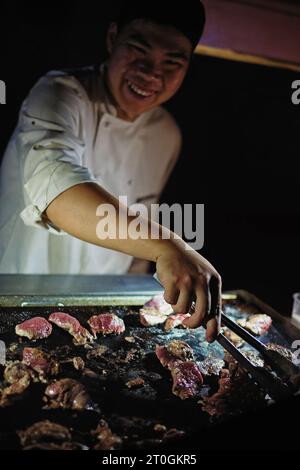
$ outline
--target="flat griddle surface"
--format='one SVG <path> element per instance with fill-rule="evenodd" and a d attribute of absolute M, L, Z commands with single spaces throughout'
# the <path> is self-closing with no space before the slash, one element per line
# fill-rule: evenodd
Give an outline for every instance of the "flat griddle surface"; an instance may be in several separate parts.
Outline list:
<path fill-rule="evenodd" d="M 138 307 L 99 307 L 37 308 L 29 309 L 15 308 L 0 309 L 0 337 L 8 347 L 14 342 L 17 346 L 13 352 L 8 352 L 8 359 L 21 359 L 24 346 L 40 347 L 56 356 L 62 363 L 62 371 L 57 378 L 70 377 L 77 379 L 85 385 L 95 404 L 95 410 L 79 412 L 68 410 L 44 410 L 42 399 L 46 384 L 33 384 L 13 406 L 0 409 L 0 448 L 19 448 L 19 440 L 16 431 L 25 428 L 38 421 L 46 419 L 68 426 L 72 431 L 75 440 L 91 448 L 93 444 L 89 431 L 96 428 L 100 419 L 104 418 L 115 432 L 123 439 L 123 448 L 145 448 L 159 445 L 161 436 L 153 429 L 156 423 L 165 425 L 167 429 L 175 428 L 189 434 L 216 425 L 201 408 L 198 402 L 202 396 L 215 391 L 217 384 L 217 379 L 206 380 L 198 396 L 192 399 L 182 400 L 171 393 L 172 383 L 170 372 L 161 366 L 155 355 L 155 344 L 164 344 L 173 339 L 185 340 L 194 350 L 196 361 L 201 361 L 208 356 L 223 358 L 224 352 L 221 346 L 216 342 L 210 345 L 205 341 L 203 328 L 192 330 L 177 328 L 168 333 L 164 332 L 163 326 L 148 328 L 139 324 Z M 107 352 L 98 358 L 87 359 L 86 354 L 89 350 L 82 346 L 73 345 L 71 336 L 55 326 L 49 338 L 33 342 L 24 338 L 20 339 L 14 332 L 15 325 L 34 316 L 48 317 L 52 311 L 64 311 L 76 317 L 83 326 L 87 326 L 86 321 L 91 315 L 107 312 L 114 312 L 124 320 L 127 330 L 121 335 L 98 336 L 97 343 L 108 347 Z M 250 313 L 258 313 L 256 306 L 244 305 L 232 300 L 224 305 L 225 313 L 235 319 L 244 317 Z M 264 343 L 273 342 L 289 348 L 291 343 L 290 339 L 280 331 L 280 325 L 274 320 L 269 332 L 260 338 Z M 97 374 L 92 377 L 74 369 L 72 362 L 63 362 L 75 356 L 80 356 L 84 359 L 86 368 Z M 146 381 L 144 386 L 134 389 L 128 389 L 126 381 L 140 376 Z M 135 337 L 135 343 L 128 342 L 124 337 Z M 126 361 L 128 351 L 133 352 L 131 359 Z"/>

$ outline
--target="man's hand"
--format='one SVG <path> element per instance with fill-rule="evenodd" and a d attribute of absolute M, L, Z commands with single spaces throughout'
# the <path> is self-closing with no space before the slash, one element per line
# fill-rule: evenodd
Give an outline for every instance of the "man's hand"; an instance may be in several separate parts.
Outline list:
<path fill-rule="evenodd" d="M 188 313 L 194 300 L 195 306 L 192 316 L 184 321 L 184 325 L 190 328 L 196 328 L 205 322 L 207 327 L 206 332 L 206 337 L 207 341 L 211 342 L 215 340 L 219 332 L 221 305 L 221 287 L 222 283 L 220 275 L 207 260 L 195 251 L 191 250 L 186 250 L 186 245 L 182 244 L 164 252 L 157 259 L 156 269 L 158 278 L 165 290 L 164 297 L 166 302 L 170 303 L 176 313 Z"/>

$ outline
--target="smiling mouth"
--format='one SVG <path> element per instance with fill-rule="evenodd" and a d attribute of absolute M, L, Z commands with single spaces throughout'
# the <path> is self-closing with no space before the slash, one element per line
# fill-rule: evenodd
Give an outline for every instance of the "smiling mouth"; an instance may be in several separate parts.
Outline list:
<path fill-rule="evenodd" d="M 142 98 L 149 98 L 155 95 L 157 93 L 154 91 L 148 91 L 143 89 L 131 82 L 132 81 L 127 80 L 127 82 L 129 89 L 137 95 Z"/>

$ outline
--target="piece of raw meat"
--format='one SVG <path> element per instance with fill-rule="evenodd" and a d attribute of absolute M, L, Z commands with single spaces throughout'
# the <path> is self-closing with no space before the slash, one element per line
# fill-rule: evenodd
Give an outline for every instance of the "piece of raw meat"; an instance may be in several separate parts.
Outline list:
<path fill-rule="evenodd" d="M 84 328 L 76 318 L 66 313 L 60 312 L 53 312 L 49 317 L 49 321 L 53 323 L 59 327 L 63 329 L 72 335 L 76 344 L 83 345 L 94 340 L 92 335 L 88 330 Z"/>
<path fill-rule="evenodd" d="M 144 306 L 139 310 L 140 317 L 140 321 L 143 326 L 155 326 L 164 323 L 167 319 L 170 314 L 174 312 L 170 304 L 165 301 L 163 295 L 160 294 L 155 296 L 144 304 Z"/>
<path fill-rule="evenodd" d="M 52 330 L 52 326 L 45 318 L 41 317 L 35 317 L 27 320 L 20 324 L 16 325 L 15 330 L 16 334 L 23 337 L 26 337 L 31 340 L 34 340 L 46 338 L 51 334 Z"/>
<path fill-rule="evenodd" d="M 196 363 L 189 361 L 176 361 L 173 365 L 171 369 L 171 373 L 173 381 L 172 391 L 174 395 L 178 396 L 182 399 L 186 399 L 195 396 L 198 390 L 203 383 L 203 379 L 200 371 Z"/>
<path fill-rule="evenodd" d="M 182 399 L 190 398 L 196 395 L 200 387 L 203 383 L 203 379 L 199 367 L 193 360 L 193 350 L 188 344 L 183 341 L 177 340 L 173 340 L 165 346 L 156 345 L 156 354 L 162 365 L 170 370 L 173 381 L 172 392 L 174 394 Z"/>
<path fill-rule="evenodd" d="M 168 332 L 169 331 L 178 326 L 182 325 L 184 320 L 187 318 L 189 318 L 191 316 L 188 312 L 187 314 L 175 314 L 169 315 L 165 323 L 164 329 Z"/>
<path fill-rule="evenodd" d="M 255 314 L 246 319 L 241 319 L 237 320 L 237 323 L 251 333 L 258 336 L 262 335 L 268 331 L 272 323 L 272 319 L 270 316 L 263 314 Z"/>
<path fill-rule="evenodd" d="M 112 313 L 108 313 L 102 314 L 92 316 L 88 321 L 88 325 L 89 324 L 92 330 L 95 337 L 98 332 L 104 335 L 109 334 L 116 333 L 114 334 L 119 334 L 125 331 L 125 325 L 123 320 L 116 315 Z"/>

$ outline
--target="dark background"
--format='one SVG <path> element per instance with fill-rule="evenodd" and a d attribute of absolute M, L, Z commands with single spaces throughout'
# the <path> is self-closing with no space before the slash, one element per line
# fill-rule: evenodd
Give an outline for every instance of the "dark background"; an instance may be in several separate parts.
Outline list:
<path fill-rule="evenodd" d="M 184 144 L 181 157 L 164 193 L 163 200 L 170 203 L 205 203 L 205 245 L 201 253 L 213 263 L 223 276 L 224 289 L 246 288 L 285 314 L 291 313 L 293 291 L 300 291 L 300 281 L 298 272 L 300 224 L 298 157 L 299 144 L 300 107 L 291 103 L 291 82 L 299 78 L 299 73 L 205 57 L 195 56 L 189 74 L 181 91 L 167 106 L 176 118 L 183 132 Z M 2 155 L 8 139 L 16 123 L 19 106 L 36 80 L 49 69 L 88 65 L 105 59 L 105 33 L 107 25 L 117 6 L 116 0 L 103 10 L 103 2 L 70 2 L 68 7 L 52 3 L 20 4 L 12 1 L 1 4 L 1 46 L 0 79 L 7 83 L 7 104 L 0 107 L 0 154 Z"/>

